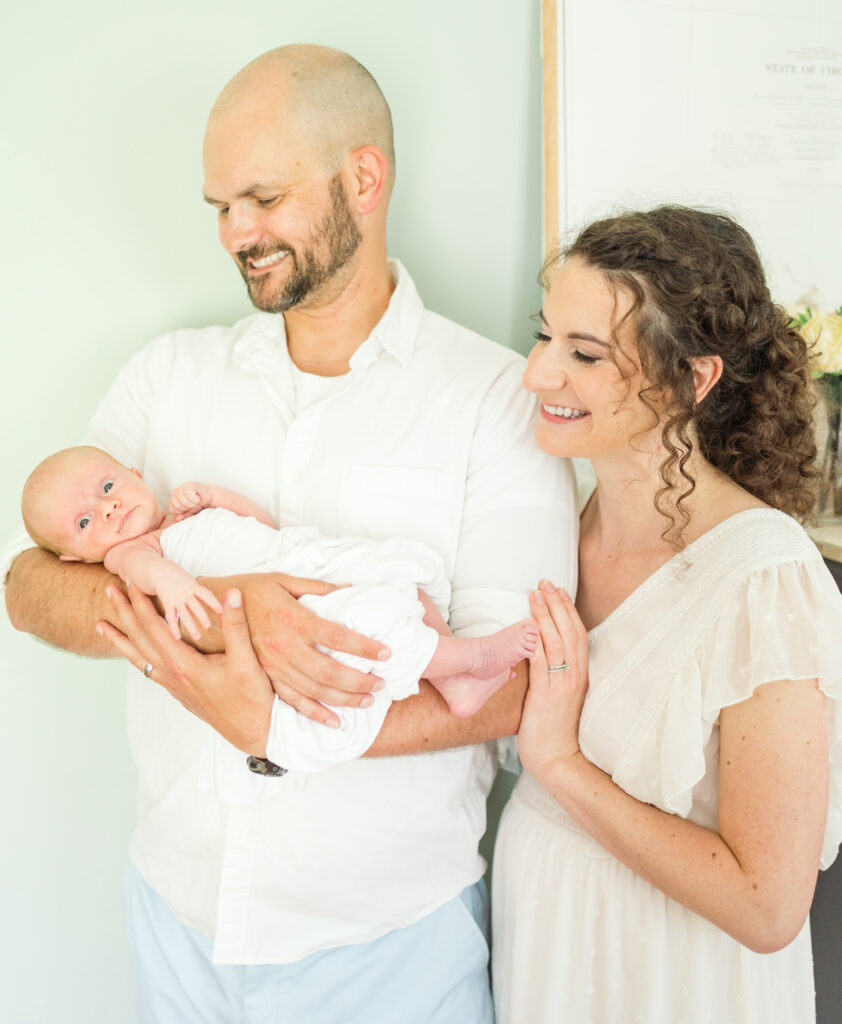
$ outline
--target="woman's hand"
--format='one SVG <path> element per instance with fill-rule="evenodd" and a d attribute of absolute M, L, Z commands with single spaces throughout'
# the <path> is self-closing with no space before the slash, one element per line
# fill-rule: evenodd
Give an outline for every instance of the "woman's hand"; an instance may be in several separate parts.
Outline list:
<path fill-rule="evenodd" d="M 588 684 L 587 632 L 569 595 L 556 589 L 550 581 L 543 581 L 539 589 L 530 595 L 531 611 L 541 629 L 541 640 L 535 654 L 530 660 L 529 684 L 518 734 L 518 752 L 524 767 L 539 779 L 543 770 L 550 766 L 579 755 L 578 732 L 580 716 Z"/>
<path fill-rule="evenodd" d="M 238 748 L 256 756 L 265 756 L 274 697 L 272 685 L 255 656 L 239 590 L 232 590 L 224 595 L 221 622 L 224 651 L 219 654 L 200 654 L 188 644 L 171 636 L 165 622 L 157 613 L 150 599 L 134 586 L 129 586 L 129 598 L 115 585 L 108 590 L 119 628 L 105 621 L 97 623 L 97 632 L 109 639 L 120 654 L 155 683 L 163 686 L 176 699 Z"/>

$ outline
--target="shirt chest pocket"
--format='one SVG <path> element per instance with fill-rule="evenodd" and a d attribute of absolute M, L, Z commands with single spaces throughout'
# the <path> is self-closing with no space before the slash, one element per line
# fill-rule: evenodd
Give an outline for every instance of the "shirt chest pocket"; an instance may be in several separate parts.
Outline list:
<path fill-rule="evenodd" d="M 342 536 L 359 536 L 375 539 L 405 538 L 428 544 L 444 558 L 446 565 L 452 565 L 452 555 L 458 533 L 461 494 L 456 494 L 450 476 L 444 471 L 431 469 L 356 465 L 344 467 L 341 474 L 339 509 L 339 525 Z"/>

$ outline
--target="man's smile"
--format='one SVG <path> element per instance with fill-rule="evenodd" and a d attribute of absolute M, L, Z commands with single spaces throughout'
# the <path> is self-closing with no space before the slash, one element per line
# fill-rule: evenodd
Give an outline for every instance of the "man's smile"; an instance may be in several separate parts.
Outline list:
<path fill-rule="evenodd" d="M 288 254 L 288 250 L 280 250 L 280 251 L 258 259 L 249 258 L 247 262 L 253 270 L 263 270 L 279 264 Z"/>

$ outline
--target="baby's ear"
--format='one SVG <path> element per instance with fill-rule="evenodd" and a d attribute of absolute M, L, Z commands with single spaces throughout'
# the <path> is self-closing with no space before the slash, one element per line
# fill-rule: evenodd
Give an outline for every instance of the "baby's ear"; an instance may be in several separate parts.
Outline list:
<path fill-rule="evenodd" d="M 77 556 L 67 554 L 59 554 L 59 559 L 63 561 L 72 562 L 76 562 L 83 561 Z"/>
<path fill-rule="evenodd" d="M 138 477 L 138 478 L 142 480 L 143 478 L 141 472 L 137 469 L 133 467 L 129 471 Z"/>

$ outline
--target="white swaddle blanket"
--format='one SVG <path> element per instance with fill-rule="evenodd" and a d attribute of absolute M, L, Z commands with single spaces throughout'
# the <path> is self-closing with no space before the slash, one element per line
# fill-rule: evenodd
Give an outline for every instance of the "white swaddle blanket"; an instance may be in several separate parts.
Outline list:
<path fill-rule="evenodd" d="M 270 793 L 302 783 L 295 775 L 324 770 L 362 755 L 378 734 L 391 702 L 417 693 L 419 679 L 434 653 L 439 634 L 423 623 L 424 608 L 417 598 L 417 588 L 422 588 L 446 617 L 451 592 L 441 557 L 424 545 L 408 540 L 373 541 L 366 539 L 329 538 L 310 527 L 288 527 L 278 530 L 223 509 L 207 509 L 165 530 L 161 536 L 162 553 L 194 576 L 219 576 L 258 571 L 274 571 L 353 585 L 323 596 L 304 595 L 299 602 L 315 613 L 386 644 L 393 654 L 387 662 L 374 662 L 339 652 L 327 652 L 343 663 L 384 678 L 385 685 L 369 708 L 333 708 L 342 722 L 339 729 L 331 729 L 307 719 L 276 697 L 273 709 L 267 757 L 289 770 L 285 777 L 266 779 L 247 770 L 244 755 L 208 726 L 206 778 L 227 802 L 245 802 Z"/>

